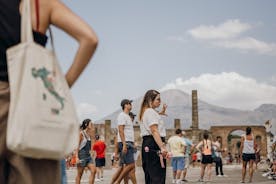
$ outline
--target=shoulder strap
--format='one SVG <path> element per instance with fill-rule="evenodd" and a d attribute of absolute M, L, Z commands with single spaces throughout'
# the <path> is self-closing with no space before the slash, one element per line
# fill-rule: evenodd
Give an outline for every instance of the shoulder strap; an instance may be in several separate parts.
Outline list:
<path fill-rule="evenodd" d="M 83 130 L 82 132 L 86 140 L 90 140 L 87 138 L 87 135 L 85 131 Z"/>
<path fill-rule="evenodd" d="M 36 31 L 39 32 L 40 21 L 39 17 L 40 19 L 39 8 L 39 0 L 35 0 L 35 4 L 36 16 Z"/>

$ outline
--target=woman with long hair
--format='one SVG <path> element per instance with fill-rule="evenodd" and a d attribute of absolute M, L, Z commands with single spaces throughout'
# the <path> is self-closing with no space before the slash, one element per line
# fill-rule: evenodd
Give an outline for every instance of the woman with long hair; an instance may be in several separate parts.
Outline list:
<path fill-rule="evenodd" d="M 211 181 L 211 169 L 213 160 L 212 157 L 212 146 L 217 146 L 215 142 L 213 142 L 209 139 L 209 135 L 207 131 L 205 131 L 203 135 L 203 139 L 196 147 L 197 150 L 201 152 L 202 156 L 201 165 L 201 170 L 199 182 L 203 182 L 206 167 L 207 167 L 207 171 L 208 181 Z"/>
<path fill-rule="evenodd" d="M 166 132 L 165 130 L 165 126 L 161 119 L 160 114 L 164 116 L 166 109 L 166 105 L 164 105 L 162 111 L 159 113 L 155 110 L 160 106 L 161 102 L 160 93 L 155 90 L 150 90 L 145 93 L 141 106 L 139 117 L 141 133 L 143 139 L 142 146 L 142 164 L 145 176 L 145 184 L 165 184 L 166 178 L 166 160 L 163 158 L 166 158 L 168 152 L 166 148 L 165 141 Z"/>
<path fill-rule="evenodd" d="M 242 178 L 241 183 L 245 183 L 245 179 L 247 163 L 249 162 L 249 180 L 250 184 L 252 182 L 253 172 L 253 165 L 255 161 L 256 157 L 255 154 L 256 150 L 254 137 L 252 133 L 251 127 L 247 127 L 246 130 L 246 134 L 241 137 L 241 145 L 240 150 L 242 157 Z"/>
<path fill-rule="evenodd" d="M 85 167 L 89 167 L 88 168 L 91 172 L 90 178 L 89 179 L 89 183 L 92 184 L 93 184 L 95 179 L 96 169 L 95 165 L 93 164 L 93 160 L 90 153 L 91 147 L 91 140 L 94 139 L 94 130 L 92 122 L 90 119 L 85 119 L 82 124 L 80 128 L 81 129 L 80 134 L 79 141 L 79 145 L 76 154 L 77 169 L 76 184 L 80 184 L 81 178 L 83 174 Z"/>

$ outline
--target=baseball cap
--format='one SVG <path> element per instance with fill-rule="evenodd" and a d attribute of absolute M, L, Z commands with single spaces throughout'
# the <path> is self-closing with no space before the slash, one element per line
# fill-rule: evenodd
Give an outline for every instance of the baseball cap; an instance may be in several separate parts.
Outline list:
<path fill-rule="evenodd" d="M 121 102 L 121 106 L 124 107 L 124 105 L 129 104 L 133 103 L 132 102 L 132 100 L 127 99 L 123 99 Z"/>

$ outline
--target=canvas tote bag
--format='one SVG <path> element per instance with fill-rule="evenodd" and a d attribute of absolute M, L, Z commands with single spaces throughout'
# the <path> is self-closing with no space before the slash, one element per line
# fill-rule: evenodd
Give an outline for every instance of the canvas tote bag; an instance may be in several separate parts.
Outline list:
<path fill-rule="evenodd" d="M 10 88 L 10 105 L 7 130 L 7 147 L 11 150 L 25 157 L 53 159 L 60 159 L 77 148 L 79 135 L 79 126 L 75 109 L 68 85 L 62 73 L 57 61 L 54 51 L 48 50 L 34 42 L 32 31 L 31 20 L 30 0 L 24 0 L 21 21 L 21 43 L 7 50 L 7 57 Z"/>

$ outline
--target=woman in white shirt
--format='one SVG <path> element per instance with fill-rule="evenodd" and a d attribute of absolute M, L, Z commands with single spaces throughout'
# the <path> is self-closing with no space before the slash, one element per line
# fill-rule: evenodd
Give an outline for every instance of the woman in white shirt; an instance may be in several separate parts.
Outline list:
<path fill-rule="evenodd" d="M 161 119 L 160 115 L 165 115 L 166 105 L 164 105 L 161 112 L 157 112 L 155 109 L 159 107 L 161 103 L 160 93 L 155 90 L 150 90 L 146 92 L 146 93 L 142 102 L 140 111 L 139 120 L 141 122 L 140 127 L 141 131 L 141 135 L 143 139 L 142 146 L 142 164 L 145 176 L 145 184 L 154 184 L 156 183 L 165 184 L 166 176 L 166 162 L 164 158 L 163 161 L 161 156 L 166 157 L 168 152 L 166 148 L 165 141 L 166 132 L 164 124 Z"/>

